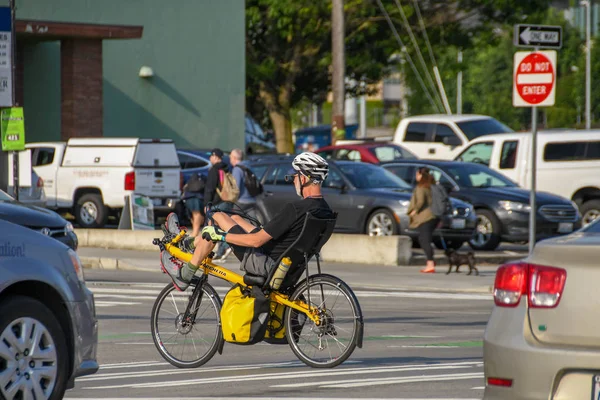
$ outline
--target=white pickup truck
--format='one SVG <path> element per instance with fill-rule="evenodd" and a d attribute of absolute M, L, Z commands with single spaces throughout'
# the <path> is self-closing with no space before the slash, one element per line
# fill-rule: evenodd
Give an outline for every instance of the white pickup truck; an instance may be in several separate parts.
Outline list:
<path fill-rule="evenodd" d="M 25 148 L 32 150 L 32 167 L 43 180 L 46 198 L 46 208 L 71 212 L 80 228 L 99 228 L 105 226 L 109 215 L 119 215 L 125 205 L 125 196 L 135 193 L 148 196 L 152 199 L 154 208 L 156 214 L 167 213 L 173 209 L 181 193 L 181 171 L 176 148 L 172 140 L 163 139 L 115 138 L 73 138 L 65 142 L 28 143 Z"/>
<path fill-rule="evenodd" d="M 393 142 L 403 146 L 422 159 L 434 159 L 451 160 L 459 153 L 467 147 L 470 141 L 484 135 L 499 133 L 513 133 L 512 129 L 492 117 L 483 115 L 455 115 L 436 114 L 432 115 L 422 115 L 403 118 L 398 125 L 393 138 Z"/>

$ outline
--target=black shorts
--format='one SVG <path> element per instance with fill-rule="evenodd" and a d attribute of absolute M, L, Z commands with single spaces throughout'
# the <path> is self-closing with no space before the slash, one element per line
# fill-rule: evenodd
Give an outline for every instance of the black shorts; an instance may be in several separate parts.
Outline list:
<path fill-rule="evenodd" d="M 260 276 L 267 278 L 275 265 L 275 261 L 268 255 L 263 253 L 260 248 L 253 248 L 230 244 L 227 244 L 231 247 L 234 254 L 241 263 L 241 270 L 251 275 Z M 239 225 L 234 225 L 227 233 L 240 234 L 248 233 Z M 257 232 L 261 229 L 257 227 L 250 232 L 251 233 Z"/>
<path fill-rule="evenodd" d="M 242 261 L 247 250 L 252 250 L 253 248 L 236 245 L 228 243 L 228 244 L 232 249 L 233 253 L 240 262 Z M 240 234 L 246 234 L 247 232 L 239 225 L 234 225 L 227 233 Z M 257 227 L 250 232 L 251 233 L 257 232 L 261 229 Z"/>

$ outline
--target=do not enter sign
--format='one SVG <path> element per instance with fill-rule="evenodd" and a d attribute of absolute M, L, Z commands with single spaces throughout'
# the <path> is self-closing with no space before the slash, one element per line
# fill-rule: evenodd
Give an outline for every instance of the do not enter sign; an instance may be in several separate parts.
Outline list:
<path fill-rule="evenodd" d="M 556 72 L 556 51 L 539 51 L 537 52 L 516 52 L 514 58 L 513 93 L 513 105 L 517 107 L 542 106 L 553 106 L 555 102 Z"/>

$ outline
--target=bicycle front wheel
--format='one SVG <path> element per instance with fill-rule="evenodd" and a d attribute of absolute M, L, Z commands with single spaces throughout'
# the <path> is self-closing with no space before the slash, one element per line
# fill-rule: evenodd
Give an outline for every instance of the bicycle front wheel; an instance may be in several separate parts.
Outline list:
<path fill-rule="evenodd" d="M 161 291 L 156 300 L 151 313 L 151 333 L 157 349 L 163 358 L 173 365 L 180 368 L 194 368 L 202 365 L 209 361 L 214 355 L 222 341 L 222 335 L 220 327 L 220 319 L 221 301 L 216 291 L 208 282 L 204 282 L 200 291 L 194 296 L 196 286 L 194 281 L 186 292 L 180 292 L 170 283 Z M 185 316 L 187 306 L 191 301 L 190 312 Z"/>
<path fill-rule="evenodd" d="M 287 307 L 284 318 L 288 342 L 292 350 L 301 361 L 314 368 L 332 368 L 344 362 L 352 353 L 356 347 L 362 333 L 362 313 L 359 303 L 351 289 L 340 279 L 330 275 L 323 274 L 312 276 L 298 285 L 290 298 L 291 301 L 300 300 L 305 302 L 318 309 L 321 322 L 319 327 L 303 313 Z"/>

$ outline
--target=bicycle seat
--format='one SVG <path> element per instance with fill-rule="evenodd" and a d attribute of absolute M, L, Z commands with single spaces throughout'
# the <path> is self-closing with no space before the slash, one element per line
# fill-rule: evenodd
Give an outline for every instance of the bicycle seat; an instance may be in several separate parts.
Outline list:
<path fill-rule="evenodd" d="M 262 276 L 259 276 L 246 273 L 243 277 L 244 284 L 251 286 L 254 286 L 263 287 L 266 281 L 266 278 Z"/>

